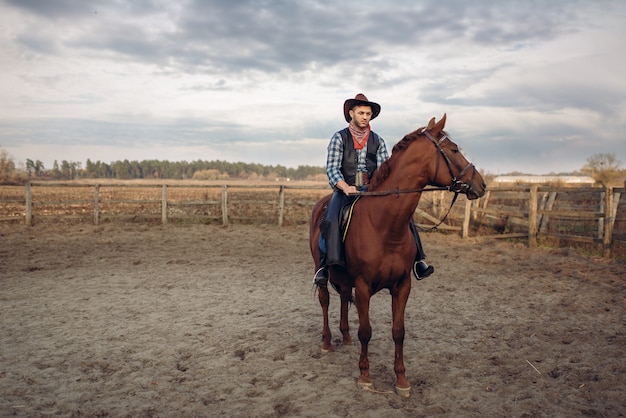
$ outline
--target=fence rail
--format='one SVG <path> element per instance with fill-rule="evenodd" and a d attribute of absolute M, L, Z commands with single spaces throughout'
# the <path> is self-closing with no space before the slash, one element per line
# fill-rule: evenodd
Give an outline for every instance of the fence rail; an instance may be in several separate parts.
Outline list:
<path fill-rule="evenodd" d="M 119 183 L 107 184 L 32 182 L 24 186 L 0 185 L 0 221 L 24 223 L 31 226 L 36 222 L 48 220 L 78 219 L 96 224 L 115 219 L 150 220 L 166 224 L 172 222 L 212 222 L 224 224 L 250 222 L 270 222 L 278 225 L 308 223 L 311 206 L 329 190 L 328 186 L 272 185 L 140 184 Z M 461 197 L 455 207 L 450 207 L 453 193 L 439 191 L 423 194 L 415 216 L 418 225 L 426 229 L 437 224 L 450 212 L 437 229 L 458 232 L 464 238 L 522 238 L 527 240 L 529 246 L 536 246 L 540 240 L 548 238 L 564 241 L 566 246 L 573 242 L 597 244 L 604 256 L 610 256 L 616 245 L 626 250 L 626 188 L 598 187 L 547 187 L 534 185 L 519 187 L 491 187 L 483 198 L 473 201 Z"/>

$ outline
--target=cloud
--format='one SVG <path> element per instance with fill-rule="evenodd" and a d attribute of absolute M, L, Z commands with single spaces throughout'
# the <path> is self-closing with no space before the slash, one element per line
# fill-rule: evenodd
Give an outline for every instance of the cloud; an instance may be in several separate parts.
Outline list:
<path fill-rule="evenodd" d="M 194 149 L 206 145 L 255 162 L 278 164 L 277 158 L 307 165 L 309 155 L 322 153 L 313 151 L 312 144 L 324 143 L 342 125 L 341 104 L 360 91 L 383 105 L 383 112 L 373 125 L 391 145 L 409 131 L 425 124 L 430 117 L 449 113 L 449 130 L 459 132 L 460 143 L 492 170 L 532 168 L 538 172 L 579 168 L 587 157 L 596 152 L 614 152 L 626 162 L 626 147 L 621 137 L 626 125 L 624 109 L 626 61 L 619 53 L 625 34 L 626 5 L 608 0 L 535 2 L 531 1 L 363 1 L 353 8 L 330 0 L 282 1 L 249 0 L 227 1 L 132 1 L 96 2 L 8 0 L 0 3 L 4 31 L 0 38 L 0 146 L 26 153 L 43 144 L 80 148 L 101 145 L 122 160 L 130 144 L 137 149 Z M 163 153 L 163 158 L 187 153 Z"/>
<path fill-rule="evenodd" d="M 256 0 L 228 2 L 221 1 L 153 2 L 127 2 L 105 3 L 100 7 L 89 7 L 85 4 L 68 1 L 13 1 L 8 3 L 55 25 L 47 28 L 57 36 L 41 36 L 40 40 L 56 38 L 61 32 L 63 46 L 102 52 L 106 51 L 143 62 L 174 66 L 192 72 L 200 69 L 235 72 L 254 70 L 271 73 L 306 70 L 312 65 L 332 66 L 347 62 L 352 63 L 375 62 L 385 55 L 385 49 L 431 47 L 452 42 L 457 44 L 472 43 L 482 46 L 508 46 L 553 38 L 570 29 L 562 15 L 573 15 L 560 2 L 538 14 L 533 2 L 519 2 L 514 6 L 501 2 L 466 3 L 457 1 L 395 2 L 393 7 L 383 7 L 379 2 L 364 1 L 352 10 L 342 10 L 335 1 L 269 2 Z M 41 48 L 24 34 L 23 46 Z M 59 28 L 59 22 L 68 26 Z"/>
<path fill-rule="evenodd" d="M 6 3 L 20 9 L 46 19 L 54 19 L 65 20 L 69 18 L 75 18 L 91 14 L 94 10 L 82 2 L 75 2 L 71 0 L 54 0 L 50 1 L 28 0 L 6 0 Z"/>

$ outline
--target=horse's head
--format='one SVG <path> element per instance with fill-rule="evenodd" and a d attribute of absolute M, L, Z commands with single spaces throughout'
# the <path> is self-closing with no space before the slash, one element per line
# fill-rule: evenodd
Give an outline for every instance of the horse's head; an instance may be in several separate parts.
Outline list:
<path fill-rule="evenodd" d="M 427 137 L 436 149 L 437 155 L 431 177 L 431 184 L 439 186 L 445 186 L 449 187 L 451 191 L 466 194 L 468 199 L 472 200 L 479 198 L 485 194 L 486 189 L 486 185 L 482 176 L 478 171 L 473 164 L 468 161 L 460 151 L 456 143 L 455 144 L 444 130 L 446 119 L 446 113 L 437 123 L 434 117 L 429 121 L 428 126 L 416 132 Z M 442 161 L 444 162 L 443 167 L 440 163 Z"/>
<path fill-rule="evenodd" d="M 407 187 L 412 187 L 429 185 L 445 187 L 454 192 L 466 194 L 471 201 L 485 195 L 486 185 L 483 178 L 473 165 L 463 156 L 458 147 L 450 138 L 444 130 L 446 114 L 439 122 L 435 122 L 435 118 L 431 119 L 427 127 L 421 128 L 407 135 L 394 146 L 391 157 L 377 169 L 371 180 L 369 190 L 375 191 L 383 190 L 391 186 L 396 188 L 403 183 Z"/>

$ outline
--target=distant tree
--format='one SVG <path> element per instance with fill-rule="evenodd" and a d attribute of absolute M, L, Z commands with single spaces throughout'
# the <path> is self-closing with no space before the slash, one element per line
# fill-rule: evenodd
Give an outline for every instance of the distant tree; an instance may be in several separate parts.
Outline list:
<path fill-rule="evenodd" d="M 12 179 L 15 175 L 16 167 L 13 159 L 7 151 L 1 148 L 0 149 L 0 181 Z"/>
<path fill-rule="evenodd" d="M 619 182 L 621 178 L 620 166 L 621 162 L 617 160 L 615 154 L 611 153 L 600 153 L 593 155 L 587 159 L 587 164 L 580 170 L 585 174 L 589 175 L 595 179 L 595 181 L 604 185 L 608 185 Z"/>
<path fill-rule="evenodd" d="M 82 163 L 64 160 L 63 160 L 61 164 L 60 173 L 59 179 L 60 178 L 71 180 L 75 179 L 78 171 L 81 170 Z"/>
<path fill-rule="evenodd" d="M 34 167 L 35 165 L 34 161 L 30 159 L 27 159 L 25 165 L 28 176 L 30 178 L 35 169 Z"/>
<path fill-rule="evenodd" d="M 85 176 L 88 178 L 98 178 L 99 176 L 98 163 L 100 162 L 96 163 L 93 162 L 89 159 L 87 159 L 86 162 L 85 172 Z"/>
<path fill-rule="evenodd" d="M 118 160 L 112 164 L 112 168 L 114 175 L 115 179 L 130 179 L 131 177 L 132 170 L 130 162 L 128 160 L 120 161 Z"/>
<path fill-rule="evenodd" d="M 62 178 L 70 180 L 72 179 L 72 172 L 70 163 L 66 160 L 62 160 L 60 169 Z"/>
<path fill-rule="evenodd" d="M 45 170 L 43 162 L 39 160 L 37 160 L 34 165 L 35 175 L 36 176 L 38 177 L 43 174 Z"/>
<path fill-rule="evenodd" d="M 194 173 L 192 178 L 196 180 L 219 180 L 221 175 L 219 171 L 215 169 L 208 169 L 206 170 L 199 170 Z"/>
<path fill-rule="evenodd" d="M 34 173 L 35 177 L 38 177 L 43 174 L 44 170 L 44 163 L 39 160 L 34 161 L 30 159 L 27 159 L 26 162 L 25 166 L 29 177 Z"/>
<path fill-rule="evenodd" d="M 60 171 L 59 165 L 57 160 L 54 160 L 53 165 L 53 167 L 50 172 L 51 176 L 56 179 L 60 178 L 61 174 L 61 169 Z"/>
<path fill-rule="evenodd" d="M 319 167 L 311 166 L 305 165 L 307 166 L 300 166 L 291 174 L 289 176 L 297 180 L 304 180 L 308 179 L 312 180 L 316 178 L 321 175 L 322 179 L 326 174 L 324 167 Z"/>
<path fill-rule="evenodd" d="M 130 162 L 131 177 L 134 178 L 143 178 L 143 173 L 142 168 L 139 162 L 134 160 L 135 161 Z"/>

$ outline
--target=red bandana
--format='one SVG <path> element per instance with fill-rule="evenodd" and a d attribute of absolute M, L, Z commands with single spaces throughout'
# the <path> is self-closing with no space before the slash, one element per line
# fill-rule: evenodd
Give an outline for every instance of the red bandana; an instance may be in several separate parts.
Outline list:
<path fill-rule="evenodd" d="M 362 129 L 355 126 L 352 120 L 349 125 L 349 129 L 352 137 L 355 149 L 359 150 L 363 148 L 367 142 L 369 135 L 370 131 L 370 127 L 369 125 L 365 128 Z"/>

